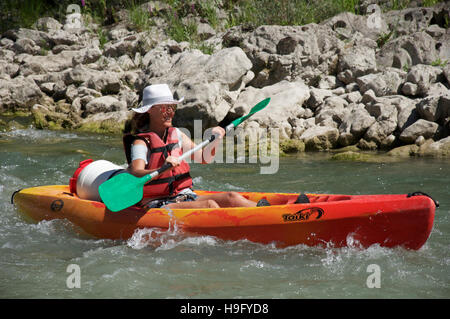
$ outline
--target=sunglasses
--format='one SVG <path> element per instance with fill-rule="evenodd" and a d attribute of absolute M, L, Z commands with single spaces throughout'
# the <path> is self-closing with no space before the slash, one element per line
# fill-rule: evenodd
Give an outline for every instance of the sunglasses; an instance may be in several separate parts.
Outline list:
<path fill-rule="evenodd" d="M 177 108 L 177 105 L 175 104 L 162 104 L 157 106 L 162 113 L 166 113 L 170 111 L 172 111 L 174 114 Z"/>

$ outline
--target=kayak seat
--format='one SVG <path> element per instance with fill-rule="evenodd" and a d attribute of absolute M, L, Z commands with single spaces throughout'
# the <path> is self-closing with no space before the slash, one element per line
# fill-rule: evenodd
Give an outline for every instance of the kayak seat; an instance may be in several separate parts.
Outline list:
<path fill-rule="evenodd" d="M 294 203 L 294 204 L 305 203 L 310 203 L 310 201 L 307 195 L 303 193 L 301 193 L 298 197 Z"/>
<path fill-rule="evenodd" d="M 263 199 L 259 200 L 256 206 L 258 207 L 267 206 L 271 206 L 271 205 L 266 198 L 261 198 Z"/>

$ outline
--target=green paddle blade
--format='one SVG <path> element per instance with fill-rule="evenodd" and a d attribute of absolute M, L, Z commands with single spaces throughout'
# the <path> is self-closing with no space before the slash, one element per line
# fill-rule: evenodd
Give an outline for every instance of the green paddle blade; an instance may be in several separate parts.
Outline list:
<path fill-rule="evenodd" d="M 99 188 L 99 194 L 102 200 L 108 209 L 114 212 L 120 211 L 133 205 L 140 201 L 143 197 L 143 186 L 148 180 L 136 177 L 127 173 L 122 173 L 107 181 L 101 184 Z"/>
<path fill-rule="evenodd" d="M 270 100 L 270 98 L 267 98 L 257 104 L 250 110 L 249 114 L 246 115 L 231 122 L 233 123 L 234 127 L 236 127 L 251 116 L 257 112 L 263 109 L 269 104 Z"/>

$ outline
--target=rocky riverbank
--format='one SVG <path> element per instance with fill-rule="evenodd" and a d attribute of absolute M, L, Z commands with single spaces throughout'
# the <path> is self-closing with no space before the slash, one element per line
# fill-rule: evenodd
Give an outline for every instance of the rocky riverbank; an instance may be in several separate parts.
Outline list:
<path fill-rule="evenodd" d="M 385 150 L 396 156 L 427 156 L 450 157 L 450 35 L 448 2 L 433 6 L 385 12 L 367 12 L 363 15 L 343 13 L 321 23 L 298 26 L 261 26 L 254 29 L 238 26 L 219 32 L 200 20 L 196 21 L 198 36 L 203 39 L 202 51 L 187 42 L 178 43 L 164 34 L 163 21 L 158 20 L 148 31 L 139 32 L 130 28 L 125 13 L 123 19 L 100 32 L 98 26 L 78 14 L 68 15 L 64 25 L 52 18 L 40 18 L 31 29 L 20 28 L 2 33 L 0 41 L 0 113 L 7 114 L 23 113 L 32 115 L 35 127 L 114 133 L 120 133 L 130 113 L 130 108 L 138 105 L 142 88 L 151 83 L 168 83 L 178 97 L 184 96 L 185 100 L 178 110 L 174 121 L 177 126 L 193 129 L 193 120 L 201 119 L 205 128 L 240 117 L 263 98 L 272 97 L 269 106 L 243 125 L 244 133 L 252 134 L 272 128 L 280 129 L 285 152 L 334 149 L 353 146 L 352 150 Z M 164 10 L 150 2 L 144 5 L 154 10 Z M 74 21 L 82 22 L 74 28 Z M 9 123 L 3 123 L 4 130 Z"/>

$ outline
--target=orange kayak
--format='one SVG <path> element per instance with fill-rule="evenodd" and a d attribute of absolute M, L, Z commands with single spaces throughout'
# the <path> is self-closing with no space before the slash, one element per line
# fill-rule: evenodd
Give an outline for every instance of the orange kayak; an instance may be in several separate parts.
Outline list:
<path fill-rule="evenodd" d="M 307 194 L 311 203 L 294 204 L 299 194 L 284 193 L 239 192 L 253 202 L 265 197 L 272 206 L 245 208 L 176 209 L 168 210 L 163 208 L 147 210 L 134 206 L 119 212 L 112 213 L 100 202 L 81 199 L 71 192 L 67 185 L 51 185 L 24 189 L 15 193 L 12 200 L 21 213 L 35 221 L 58 219 L 67 219 L 87 233 L 98 238 L 111 239 L 129 239 L 137 229 L 150 228 L 168 229 L 175 223 L 185 234 L 195 236 L 210 235 L 225 240 L 239 240 L 244 239 L 263 244 L 274 243 L 279 247 L 302 244 L 313 246 L 319 245 L 323 246 L 342 247 L 357 242 L 362 248 L 375 244 L 387 247 L 402 246 L 409 249 L 418 249 L 423 246 L 430 234 L 433 225 L 436 203 L 429 197 L 421 193 L 393 195 L 341 195 Z M 218 192 L 195 190 L 198 195 Z"/>

